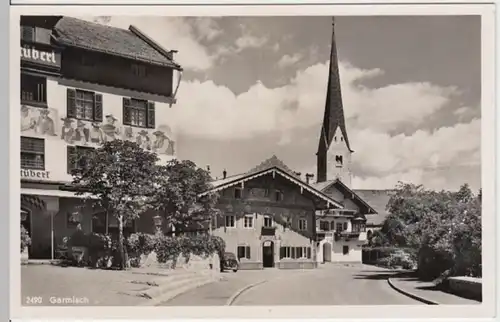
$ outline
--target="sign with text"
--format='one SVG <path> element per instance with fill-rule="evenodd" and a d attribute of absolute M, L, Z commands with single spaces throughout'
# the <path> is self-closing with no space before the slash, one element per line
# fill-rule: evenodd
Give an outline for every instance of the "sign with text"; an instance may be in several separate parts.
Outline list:
<path fill-rule="evenodd" d="M 21 168 L 20 174 L 21 178 L 36 179 L 50 179 L 50 172 L 48 171 L 42 170 L 22 169 Z"/>
<path fill-rule="evenodd" d="M 21 47 L 21 60 L 27 61 L 35 63 L 49 66 L 54 67 L 60 67 L 61 63 L 61 54 L 53 50 L 51 51 L 41 50 L 31 46 L 26 45 Z"/>

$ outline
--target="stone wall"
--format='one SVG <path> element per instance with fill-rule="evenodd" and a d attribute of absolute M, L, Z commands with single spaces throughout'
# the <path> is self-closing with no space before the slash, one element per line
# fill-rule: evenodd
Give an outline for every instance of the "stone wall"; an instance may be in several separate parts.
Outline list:
<path fill-rule="evenodd" d="M 463 276 L 464 277 L 452 277 L 448 278 L 449 288 L 451 291 L 457 295 L 475 300 L 482 301 L 482 278 L 467 277 Z"/>

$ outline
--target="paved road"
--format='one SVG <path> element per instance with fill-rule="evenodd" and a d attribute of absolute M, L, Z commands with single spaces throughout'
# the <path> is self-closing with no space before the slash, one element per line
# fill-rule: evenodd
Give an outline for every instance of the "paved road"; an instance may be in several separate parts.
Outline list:
<path fill-rule="evenodd" d="M 400 305 L 422 304 L 403 295 L 390 288 L 386 280 L 390 272 L 379 268 L 363 265 L 353 265 L 349 266 L 337 265 L 326 265 L 314 270 L 284 270 L 268 269 L 261 271 L 240 271 L 236 273 L 227 273 L 224 281 L 207 285 L 182 295 L 162 305 L 165 306 L 181 306 L 198 305 L 202 306 L 225 305 L 229 298 L 239 290 L 247 285 L 266 280 L 266 282 L 249 289 L 236 298 L 232 305 L 261 305 L 265 306 L 276 305 Z"/>

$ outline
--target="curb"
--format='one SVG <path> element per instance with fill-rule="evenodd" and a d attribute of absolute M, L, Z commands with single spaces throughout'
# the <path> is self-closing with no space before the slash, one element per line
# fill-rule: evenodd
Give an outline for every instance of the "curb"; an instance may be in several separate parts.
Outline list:
<path fill-rule="evenodd" d="M 252 284 L 247 285 L 239 290 L 230 297 L 227 301 L 225 305 L 226 306 L 231 306 L 234 302 L 241 294 L 250 289 L 259 285 L 267 282 L 267 280 L 263 280 Z"/>
<path fill-rule="evenodd" d="M 396 286 L 392 280 L 390 278 L 387 279 L 389 285 L 395 290 L 400 293 L 413 299 L 428 305 L 438 305 L 440 304 L 436 302 L 431 300 L 426 299 L 404 290 Z"/>

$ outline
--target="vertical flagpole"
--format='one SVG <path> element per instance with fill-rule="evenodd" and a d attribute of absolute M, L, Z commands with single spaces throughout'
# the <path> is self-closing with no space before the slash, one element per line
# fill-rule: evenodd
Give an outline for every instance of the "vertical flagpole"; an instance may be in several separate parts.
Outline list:
<path fill-rule="evenodd" d="M 50 214 L 51 222 L 51 256 L 52 262 L 54 259 L 54 225 L 54 213 L 52 210 Z"/>

